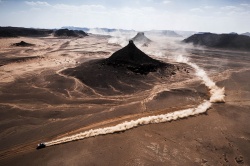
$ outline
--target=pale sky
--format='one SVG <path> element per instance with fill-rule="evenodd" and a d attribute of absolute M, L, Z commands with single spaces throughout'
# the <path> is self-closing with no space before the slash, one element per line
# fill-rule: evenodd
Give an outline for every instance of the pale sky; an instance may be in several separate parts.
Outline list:
<path fill-rule="evenodd" d="M 146 30 L 183 30 L 205 32 L 224 33 L 235 32 L 239 33 L 250 32 L 250 0 L 200 0 L 198 1 L 192 0 L 115 0 L 50 0 L 32 1 L 14 0 L 0 0 L 0 26 L 16 26 L 42 28 L 58 28 L 65 26 L 90 27 L 88 28 L 101 27 L 112 28 L 131 29 L 143 31 Z"/>

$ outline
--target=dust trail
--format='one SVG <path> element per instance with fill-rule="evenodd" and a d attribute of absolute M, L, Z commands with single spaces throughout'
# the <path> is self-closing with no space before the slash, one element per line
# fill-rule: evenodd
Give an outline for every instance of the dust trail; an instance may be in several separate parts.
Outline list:
<path fill-rule="evenodd" d="M 179 62 L 185 63 L 189 65 L 195 69 L 196 73 L 197 76 L 201 78 L 205 85 L 209 88 L 211 96 L 210 98 L 210 102 L 225 102 L 225 91 L 224 87 L 222 88 L 218 88 L 220 87 L 216 86 L 215 82 L 212 81 L 208 76 L 205 71 L 196 64 L 192 62 L 189 61 L 189 58 L 182 56 L 184 55 L 180 55 L 176 57 L 176 61 Z"/>
<path fill-rule="evenodd" d="M 185 63 L 189 65 L 194 68 L 198 77 L 201 78 L 205 85 L 209 88 L 211 96 L 210 97 L 210 101 L 205 101 L 199 105 L 195 108 L 191 108 L 170 113 L 153 116 L 144 117 L 136 120 L 126 121 L 122 123 L 118 124 L 114 126 L 106 127 L 97 129 L 93 129 L 70 136 L 61 138 L 56 140 L 49 141 L 44 143 L 46 146 L 50 146 L 63 143 L 79 140 L 86 138 L 95 136 L 100 135 L 110 134 L 113 133 L 123 131 L 134 128 L 141 125 L 145 125 L 155 123 L 159 123 L 171 121 L 203 113 L 207 111 L 211 106 L 213 101 L 214 102 L 224 102 L 224 96 L 225 98 L 224 92 L 224 88 L 219 88 L 208 76 L 204 70 L 194 63 L 189 61 L 189 59 L 181 55 L 180 55 L 176 57 L 176 61 L 179 62 Z"/>
<path fill-rule="evenodd" d="M 109 127 L 101 128 L 97 129 L 93 129 L 71 136 L 66 137 L 45 143 L 46 146 L 50 146 L 54 145 L 78 140 L 99 135 L 111 134 L 112 133 L 124 131 L 141 125 L 145 125 L 155 123 L 159 123 L 171 121 L 199 114 L 206 112 L 209 107 L 210 109 L 211 104 L 209 101 L 205 101 L 196 108 L 192 108 L 178 111 L 166 114 L 164 114 L 153 116 L 144 117 L 136 120 L 126 121 L 117 125 Z"/>

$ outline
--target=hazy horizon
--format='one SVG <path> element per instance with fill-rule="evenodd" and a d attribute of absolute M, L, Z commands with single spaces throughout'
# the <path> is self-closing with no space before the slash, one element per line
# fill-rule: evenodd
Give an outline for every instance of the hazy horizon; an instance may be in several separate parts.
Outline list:
<path fill-rule="evenodd" d="M 64 26 L 84 27 L 93 28 L 97 28 L 132 29 L 137 31 L 158 30 L 168 30 L 191 31 L 201 32 L 224 33 L 234 32 L 239 33 L 250 32 L 250 0 L 244 0 L 236 1 L 228 0 L 214 1 L 202 0 L 198 2 L 193 0 L 189 1 L 179 0 L 139 0 L 133 1 L 131 0 L 119 2 L 114 0 L 107 1 L 103 0 L 91 0 L 79 1 L 81 0 L 69 1 L 65 0 L 61 1 L 56 0 L 46 1 L 0 0 L 0 26 L 13 26 L 22 27 L 45 28 L 60 28 Z"/>

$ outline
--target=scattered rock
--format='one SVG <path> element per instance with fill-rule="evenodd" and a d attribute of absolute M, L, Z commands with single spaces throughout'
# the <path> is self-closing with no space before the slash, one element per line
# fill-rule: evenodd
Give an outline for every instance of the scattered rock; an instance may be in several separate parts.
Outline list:
<path fill-rule="evenodd" d="M 243 156 L 237 156 L 239 157 L 235 157 L 235 161 L 239 164 L 244 164 Z"/>
<path fill-rule="evenodd" d="M 227 160 L 227 155 L 225 154 L 223 154 L 224 160 L 225 162 L 229 162 L 228 158 Z"/>

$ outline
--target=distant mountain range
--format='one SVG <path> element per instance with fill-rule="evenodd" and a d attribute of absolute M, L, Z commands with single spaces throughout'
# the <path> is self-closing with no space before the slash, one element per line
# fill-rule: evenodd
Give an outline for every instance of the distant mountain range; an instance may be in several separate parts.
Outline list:
<path fill-rule="evenodd" d="M 54 35 L 56 37 L 82 37 L 89 36 L 82 30 L 74 30 L 62 29 L 58 29 L 60 30 L 55 30 Z"/>
<path fill-rule="evenodd" d="M 87 32 L 91 29 L 87 28 L 81 27 L 67 26 L 64 26 L 62 27 L 61 28 L 61 29 L 65 29 L 74 30 L 81 30 Z"/>
<path fill-rule="evenodd" d="M 178 34 L 174 31 L 168 30 L 149 30 L 151 31 L 147 31 L 146 30 L 145 35 L 150 35 L 148 36 L 153 35 L 159 36 L 174 37 L 182 37 L 182 36 Z"/>
<path fill-rule="evenodd" d="M 0 27 L 0 37 L 17 37 L 21 36 L 26 37 L 42 37 L 50 35 L 53 33 L 53 30 L 45 29 L 37 29 L 31 28 L 15 27 Z"/>
<path fill-rule="evenodd" d="M 124 34 L 137 34 L 135 33 L 140 32 L 142 31 L 128 30 L 122 29 L 98 28 L 92 28 L 80 27 L 68 26 L 64 26 L 63 29 L 76 30 L 82 30 L 88 33 L 96 34 L 111 35 L 111 36 L 115 35 L 119 33 Z M 145 35 L 154 35 L 158 36 L 173 37 L 188 37 L 198 32 L 192 31 L 182 31 L 164 30 L 151 30 L 149 31 L 144 31 Z"/>
<path fill-rule="evenodd" d="M 28 37 L 45 36 L 52 35 L 57 29 L 41 29 L 33 28 L 13 27 L 0 27 L 0 37 L 13 37 L 24 36 Z M 65 26 L 59 29 L 64 29 L 73 30 L 78 33 L 78 32 L 83 33 L 82 31 L 88 33 L 104 35 L 117 36 L 121 36 L 126 35 L 132 37 L 130 36 L 135 36 L 138 32 L 142 32 L 141 31 L 129 30 L 124 29 L 106 28 L 93 28 L 79 27 L 69 26 Z M 183 31 L 163 30 L 151 30 L 149 31 L 144 31 L 144 34 L 150 36 L 150 35 L 154 36 L 167 37 L 183 37 L 187 38 L 195 34 L 205 34 L 210 32 L 203 32 L 187 31 Z M 246 36 L 250 36 L 250 32 L 248 32 L 240 34 Z M 236 35 L 238 34 L 234 32 L 228 33 L 232 35 Z M 85 36 L 87 34 L 80 34 L 81 36 Z"/>
<path fill-rule="evenodd" d="M 248 32 L 244 33 L 243 33 L 240 35 L 250 36 L 250 33 Z"/>
<path fill-rule="evenodd" d="M 110 35 L 112 36 L 118 33 L 122 33 L 120 34 L 127 33 L 132 33 L 136 34 L 136 31 L 134 30 L 117 29 L 101 28 L 94 28 L 78 27 L 69 26 L 66 26 L 62 27 L 63 29 L 76 30 L 82 30 L 86 32 L 87 33 L 97 34 L 104 35 Z"/>
<path fill-rule="evenodd" d="M 218 34 L 208 33 L 205 33 L 201 34 L 196 34 L 189 37 L 184 40 L 182 40 L 186 43 L 193 43 L 194 45 L 198 45 L 215 48 L 231 49 L 238 50 L 250 50 L 250 38 L 249 36 L 234 34 Z"/>
<path fill-rule="evenodd" d="M 193 35 L 199 32 L 193 31 L 180 31 L 176 30 L 178 31 L 173 31 L 175 32 L 179 35 L 183 36 L 184 37 L 188 37 Z"/>
<path fill-rule="evenodd" d="M 44 37 L 48 36 L 53 35 L 56 37 L 83 37 L 88 35 L 83 31 L 81 30 L 75 30 L 61 29 L 55 30 L 57 29 L 41 29 L 33 28 L 15 27 L 0 27 L 0 38 L 4 37 Z"/>

